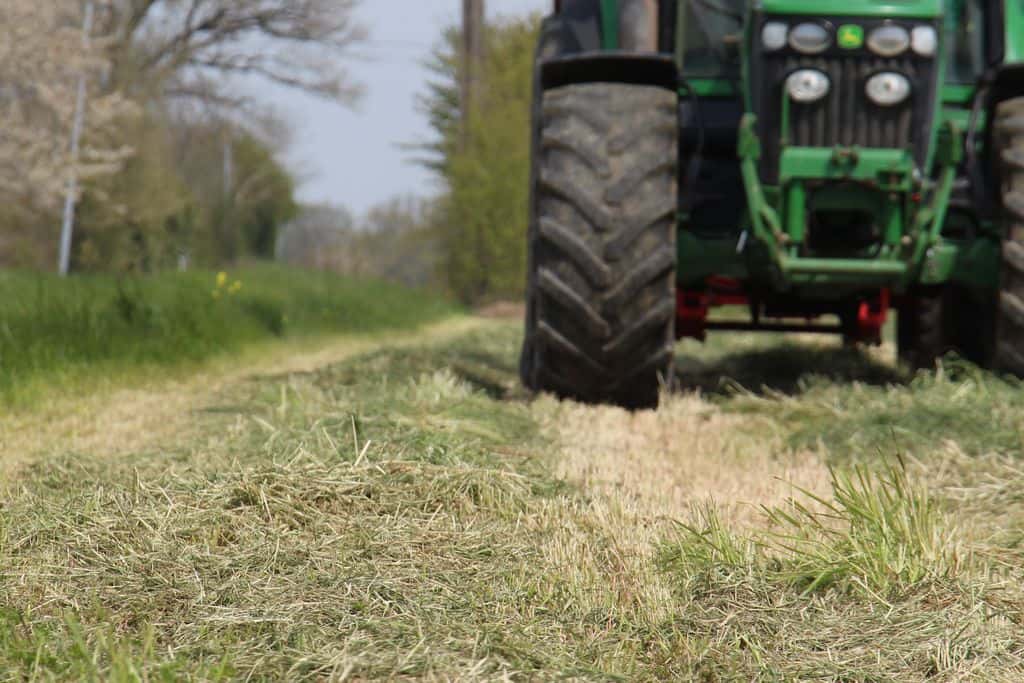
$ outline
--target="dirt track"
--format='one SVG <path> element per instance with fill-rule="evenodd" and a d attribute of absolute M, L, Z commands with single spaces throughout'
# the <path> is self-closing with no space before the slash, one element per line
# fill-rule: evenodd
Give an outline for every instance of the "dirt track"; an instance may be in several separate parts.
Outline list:
<path fill-rule="evenodd" d="M 152 381 L 133 387 L 102 387 L 95 395 L 69 398 L 58 397 L 45 406 L 0 420 L 0 472 L 30 462 L 38 456 L 60 452 L 121 454 L 145 451 L 156 445 L 188 441 L 194 434 L 195 414 L 211 404 L 227 388 L 255 377 L 277 374 L 310 372 L 386 345 L 428 343 L 463 334 L 481 325 L 480 321 L 472 318 L 458 318 L 437 324 L 397 340 L 384 336 L 355 337 L 341 336 L 252 349 L 237 358 L 222 358 L 182 377 Z"/>

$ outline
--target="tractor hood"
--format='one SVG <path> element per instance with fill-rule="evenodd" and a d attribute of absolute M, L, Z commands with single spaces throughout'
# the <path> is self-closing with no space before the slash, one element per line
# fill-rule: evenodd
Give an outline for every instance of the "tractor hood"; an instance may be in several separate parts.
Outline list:
<path fill-rule="evenodd" d="M 915 18 L 931 18 L 943 15 L 943 0 L 818 0 L 814 3 L 803 0 L 763 0 L 757 4 L 764 13 L 792 15 L 797 14 L 836 16 L 885 16 Z"/>

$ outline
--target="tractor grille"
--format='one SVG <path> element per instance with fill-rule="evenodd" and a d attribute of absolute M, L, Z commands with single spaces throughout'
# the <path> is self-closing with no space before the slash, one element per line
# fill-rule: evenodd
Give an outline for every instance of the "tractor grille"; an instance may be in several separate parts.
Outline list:
<path fill-rule="evenodd" d="M 784 132 L 789 145 L 807 147 L 858 146 L 868 148 L 910 149 L 920 169 L 925 167 L 929 148 L 936 88 L 936 69 L 934 60 L 920 57 L 909 52 L 896 58 L 882 58 L 865 50 L 849 51 L 832 50 L 822 56 L 810 57 L 784 50 L 774 54 L 755 54 L 755 62 L 752 66 L 752 81 L 755 85 L 754 99 L 762 144 L 761 178 L 768 184 L 777 183 L 782 142 L 782 112 L 786 78 L 794 71 L 805 68 L 816 69 L 828 75 L 832 87 L 826 98 L 811 104 L 790 103 L 788 130 Z M 869 100 L 865 92 L 866 81 L 873 75 L 885 71 L 901 73 L 911 81 L 914 91 L 904 103 L 891 107 L 880 107 Z"/>
<path fill-rule="evenodd" d="M 879 107 L 870 102 L 864 93 L 864 84 L 871 75 L 881 71 L 896 71 L 908 76 L 914 83 L 917 70 L 913 60 L 802 60 L 792 59 L 785 62 L 784 73 L 811 65 L 827 74 L 835 86 L 831 96 L 816 104 L 791 106 L 790 141 L 796 146 L 829 147 L 839 145 L 881 148 L 901 148 L 912 144 L 912 128 L 913 108 L 911 99 L 897 107 Z"/>

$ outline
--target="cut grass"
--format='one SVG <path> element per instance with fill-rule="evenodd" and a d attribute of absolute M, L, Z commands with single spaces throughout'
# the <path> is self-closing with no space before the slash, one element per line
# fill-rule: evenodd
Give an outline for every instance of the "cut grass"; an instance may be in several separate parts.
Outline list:
<path fill-rule="evenodd" d="M 0 403 L 9 407 L 35 402 L 56 390 L 88 391 L 90 383 L 105 377 L 191 363 L 234 352 L 249 344 L 289 336 L 407 330 L 454 313 L 452 307 L 435 297 L 389 284 L 350 280 L 329 274 L 266 265 L 249 267 L 224 275 L 202 272 L 166 273 L 144 278 L 116 278 L 109 276 L 78 276 L 66 280 L 41 274 L 0 273 L 0 290 L 4 294 L 0 309 Z"/>
<path fill-rule="evenodd" d="M 987 680 L 1014 681 L 1024 675 L 1024 653 L 1019 596 L 1007 599 L 1005 584 L 992 578 L 989 565 L 975 559 L 952 516 L 942 513 L 923 486 L 910 482 L 902 469 L 875 474 L 860 466 L 850 473 L 834 473 L 832 499 L 808 496 L 814 508 L 799 500 L 765 512 L 776 529 L 756 536 L 744 535 L 724 526 L 710 505 L 692 524 L 684 524 L 660 554 L 661 567 L 674 578 L 678 599 L 688 601 L 687 628 L 695 632 L 718 630 L 710 640 L 702 665 L 724 678 L 799 680 L 962 680 L 980 676 Z"/>
<path fill-rule="evenodd" d="M 82 664 L 63 658 L 27 662 L 23 654 L 40 645 L 50 651 L 73 651 L 58 644 L 76 638 L 67 624 L 78 623 L 86 636 L 86 655 L 103 673 L 114 669 L 105 638 L 112 628 L 131 655 L 131 666 L 148 676 L 167 668 L 199 677 L 255 675 L 260 678 L 339 677 L 352 669 L 367 677 L 429 675 L 431 671 L 494 671 L 502 666 L 496 651 L 528 652 L 530 641 L 501 627 L 532 592 L 526 568 L 533 555 L 528 544 L 510 542 L 527 501 L 555 484 L 528 476 L 540 468 L 526 452 L 501 456 L 494 449 L 515 442 L 529 442 L 536 429 L 524 405 L 496 403 L 448 370 L 448 354 L 432 349 L 381 353 L 311 375 L 255 381 L 225 399 L 230 418 L 211 413 L 210 421 L 235 430 L 227 439 L 213 439 L 192 451 L 126 458 L 64 458 L 43 463 L 26 472 L 3 516 L 4 590 L 13 647 L 0 655 L 0 670 L 74 679 Z M 426 644 L 423 635 L 444 630 L 451 643 Z M 158 646 L 148 654 L 143 645 L 153 632 Z M 471 346 L 479 350 L 484 337 L 475 337 Z"/>
<path fill-rule="evenodd" d="M 793 382 L 793 394 L 725 391 L 706 401 L 693 394 L 671 397 L 660 412 L 634 414 L 540 399 L 528 405 L 514 382 L 518 331 L 509 324 L 491 324 L 454 342 L 383 350 L 310 372 L 258 377 L 222 391 L 195 443 L 172 443 L 149 454 L 66 453 L 40 461 L 4 485 L 0 522 L 0 670 L 17 679 L 219 680 L 223 679 L 630 680 L 1021 680 L 1024 675 L 1019 531 L 1024 525 L 1020 469 L 999 435 L 977 436 L 978 458 L 948 447 L 916 449 L 905 469 L 876 465 L 879 455 L 895 464 L 895 448 L 861 458 L 842 441 L 796 438 L 795 412 L 830 392 L 845 402 L 844 381 Z M 864 422 L 910 386 L 878 390 L 864 407 L 854 398 L 841 405 Z M 979 396 L 1003 397 L 1000 380 L 978 374 Z M 815 368 L 794 359 L 786 376 L 811 374 Z M 805 429 L 824 431 L 824 417 L 814 417 Z M 877 390 L 846 383 L 848 393 Z M 773 478 L 794 480 L 807 494 Z M 823 461 L 836 462 L 834 478 Z"/>
<path fill-rule="evenodd" d="M 947 358 L 941 371 L 912 376 L 892 364 L 893 349 L 869 350 L 843 348 L 830 340 L 817 340 L 812 344 L 798 344 L 784 337 L 765 343 L 750 335 L 718 337 L 705 353 L 681 358 L 682 385 L 688 390 L 702 391 L 711 401 L 728 406 L 729 412 L 766 418 L 786 431 L 788 444 L 795 450 L 817 450 L 827 453 L 832 463 L 843 464 L 870 459 L 894 462 L 901 456 L 924 456 L 953 449 L 971 456 L 990 454 L 1019 455 L 1024 451 L 1024 386 L 1019 380 L 994 375 L 953 357 Z"/>
<path fill-rule="evenodd" d="M 736 411 L 769 416 L 788 427 L 790 444 L 795 448 L 825 447 L 835 463 L 880 456 L 890 459 L 898 454 L 923 456 L 949 449 L 953 445 L 966 454 L 976 456 L 990 454 L 1019 455 L 1024 445 L 1024 390 L 1019 380 L 999 378 L 972 367 L 952 361 L 946 371 L 921 375 L 904 383 L 884 385 L 837 382 L 820 378 L 805 382 L 800 392 L 791 397 L 775 392 L 764 395 L 746 393 L 730 403 Z"/>
<path fill-rule="evenodd" d="M 809 594 L 834 589 L 871 600 L 888 601 L 925 582 L 954 580 L 962 576 L 971 557 L 959 541 L 956 526 L 940 510 L 925 487 L 911 483 L 905 471 L 895 467 L 878 475 L 861 465 L 848 472 L 832 472 L 832 496 L 826 497 L 804 491 L 803 500 L 793 498 L 784 506 L 764 508 L 770 531 L 745 539 L 734 535 L 722 523 L 714 506 L 701 510 L 699 526 L 682 523 L 683 539 L 669 550 L 670 561 L 681 561 L 683 565 L 741 567 L 751 563 L 780 583 Z"/>

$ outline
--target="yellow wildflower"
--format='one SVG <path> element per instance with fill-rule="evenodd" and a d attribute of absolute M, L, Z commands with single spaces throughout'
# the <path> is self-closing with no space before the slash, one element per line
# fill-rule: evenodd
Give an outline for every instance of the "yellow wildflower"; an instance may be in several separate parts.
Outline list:
<path fill-rule="evenodd" d="M 216 282 L 218 288 L 223 287 L 226 285 L 228 278 L 228 274 L 222 271 L 218 273 L 216 277 Z"/>

